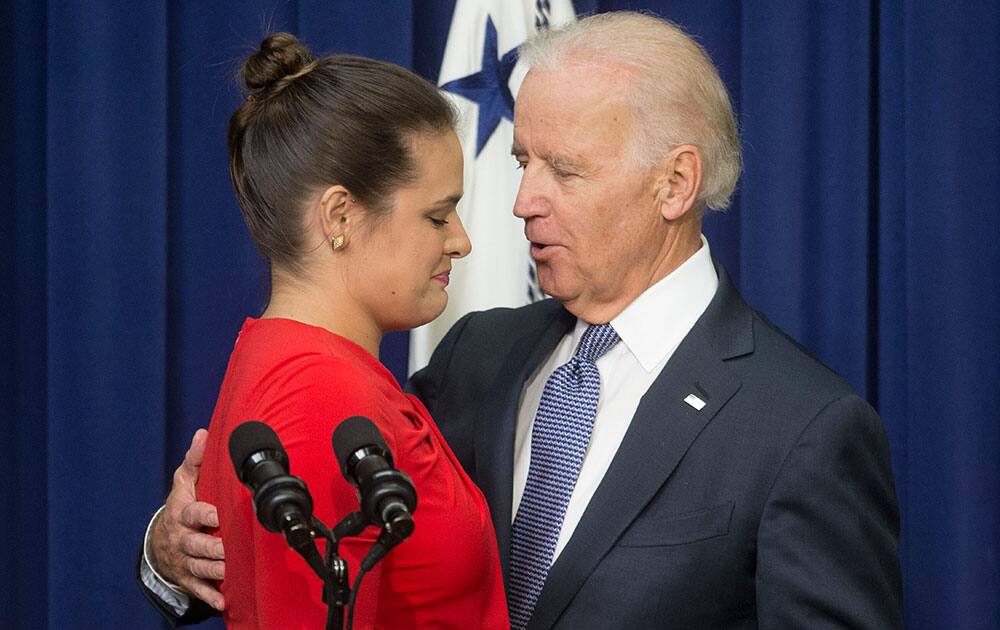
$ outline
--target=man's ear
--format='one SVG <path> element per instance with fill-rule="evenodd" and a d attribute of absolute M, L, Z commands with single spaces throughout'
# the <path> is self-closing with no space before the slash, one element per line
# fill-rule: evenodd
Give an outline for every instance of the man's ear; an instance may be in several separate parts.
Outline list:
<path fill-rule="evenodd" d="M 357 201 L 343 185 L 334 185 L 324 190 L 318 201 L 319 223 L 326 240 L 333 243 L 335 250 L 343 248 L 349 242 L 351 233 L 358 225 L 362 209 Z"/>
<path fill-rule="evenodd" d="M 656 200 L 659 211 L 666 220 L 673 222 L 682 218 L 698 205 L 698 197 L 702 181 L 702 159 L 700 149 L 694 145 L 680 145 L 671 151 L 661 163 L 657 180 Z"/>

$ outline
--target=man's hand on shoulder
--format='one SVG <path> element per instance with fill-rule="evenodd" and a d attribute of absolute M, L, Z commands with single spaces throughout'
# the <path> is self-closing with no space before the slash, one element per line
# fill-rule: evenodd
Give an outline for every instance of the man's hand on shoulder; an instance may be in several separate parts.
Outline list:
<path fill-rule="evenodd" d="M 220 538 L 204 532 L 204 528 L 218 528 L 218 515 L 214 505 L 196 500 L 196 487 L 208 434 L 204 429 L 198 429 L 182 464 L 174 473 L 172 488 L 161 511 L 152 525 L 148 545 L 152 567 L 163 577 L 218 610 L 224 610 L 224 598 L 211 581 L 224 579 L 224 547 Z"/>

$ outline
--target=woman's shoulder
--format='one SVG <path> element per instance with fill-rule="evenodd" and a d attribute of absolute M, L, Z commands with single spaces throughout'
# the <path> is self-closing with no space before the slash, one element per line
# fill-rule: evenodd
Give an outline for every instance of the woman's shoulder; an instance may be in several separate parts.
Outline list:
<path fill-rule="evenodd" d="M 348 417 L 358 415 L 370 417 L 380 425 L 380 420 L 399 405 L 399 399 L 404 399 L 401 389 L 389 371 L 365 350 L 347 339 L 325 330 L 290 320 L 250 320 L 241 332 L 234 355 L 242 369 L 245 384 L 254 383 L 249 397 L 261 418 L 276 427 L 288 428 L 317 423 L 333 426 Z"/>
<path fill-rule="evenodd" d="M 350 340 L 322 328 L 289 319 L 272 318 L 268 319 L 248 319 L 239 334 L 234 353 L 244 361 L 265 364 L 271 372 L 287 377 L 290 373 L 328 377 L 332 376 L 369 383 L 392 378 L 391 374 L 368 352 Z"/>

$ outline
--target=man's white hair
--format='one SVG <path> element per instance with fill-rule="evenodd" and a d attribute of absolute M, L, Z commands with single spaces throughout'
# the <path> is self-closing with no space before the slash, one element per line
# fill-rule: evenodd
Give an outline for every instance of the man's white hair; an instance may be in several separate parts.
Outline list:
<path fill-rule="evenodd" d="M 705 50 L 678 26 L 654 16 L 635 12 L 611 12 L 590 16 L 557 29 L 541 31 L 522 46 L 520 57 L 531 68 L 553 70 L 573 64 L 620 64 L 635 71 L 627 96 L 633 112 L 634 126 L 631 150 L 634 161 L 641 167 L 650 168 L 677 146 L 691 144 L 700 148 L 703 160 L 703 178 L 699 198 L 711 209 L 721 209 L 728 206 L 741 171 L 741 149 L 733 110 L 726 88 Z"/>

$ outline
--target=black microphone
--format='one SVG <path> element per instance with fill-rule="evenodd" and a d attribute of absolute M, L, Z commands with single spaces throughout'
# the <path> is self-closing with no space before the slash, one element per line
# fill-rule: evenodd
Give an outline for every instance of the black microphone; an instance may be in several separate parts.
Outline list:
<path fill-rule="evenodd" d="M 229 442 L 229 451 L 237 477 L 252 493 L 256 516 L 262 525 L 269 531 L 283 534 L 291 547 L 306 558 L 311 565 L 318 561 L 323 566 L 312 538 L 311 522 L 313 501 L 303 480 L 290 474 L 288 456 L 278 437 L 271 427 L 259 421 L 248 421 L 241 424 L 232 432 Z"/>
<path fill-rule="evenodd" d="M 377 543 L 362 562 L 362 570 L 368 571 L 390 550 L 412 534 L 414 527 L 412 515 L 416 508 L 417 498 L 412 481 L 408 475 L 394 468 L 392 456 L 379 430 L 370 419 L 358 415 L 345 420 L 335 428 L 332 438 L 333 449 L 344 477 L 360 491 L 362 513 L 372 522 L 383 529 Z"/>

